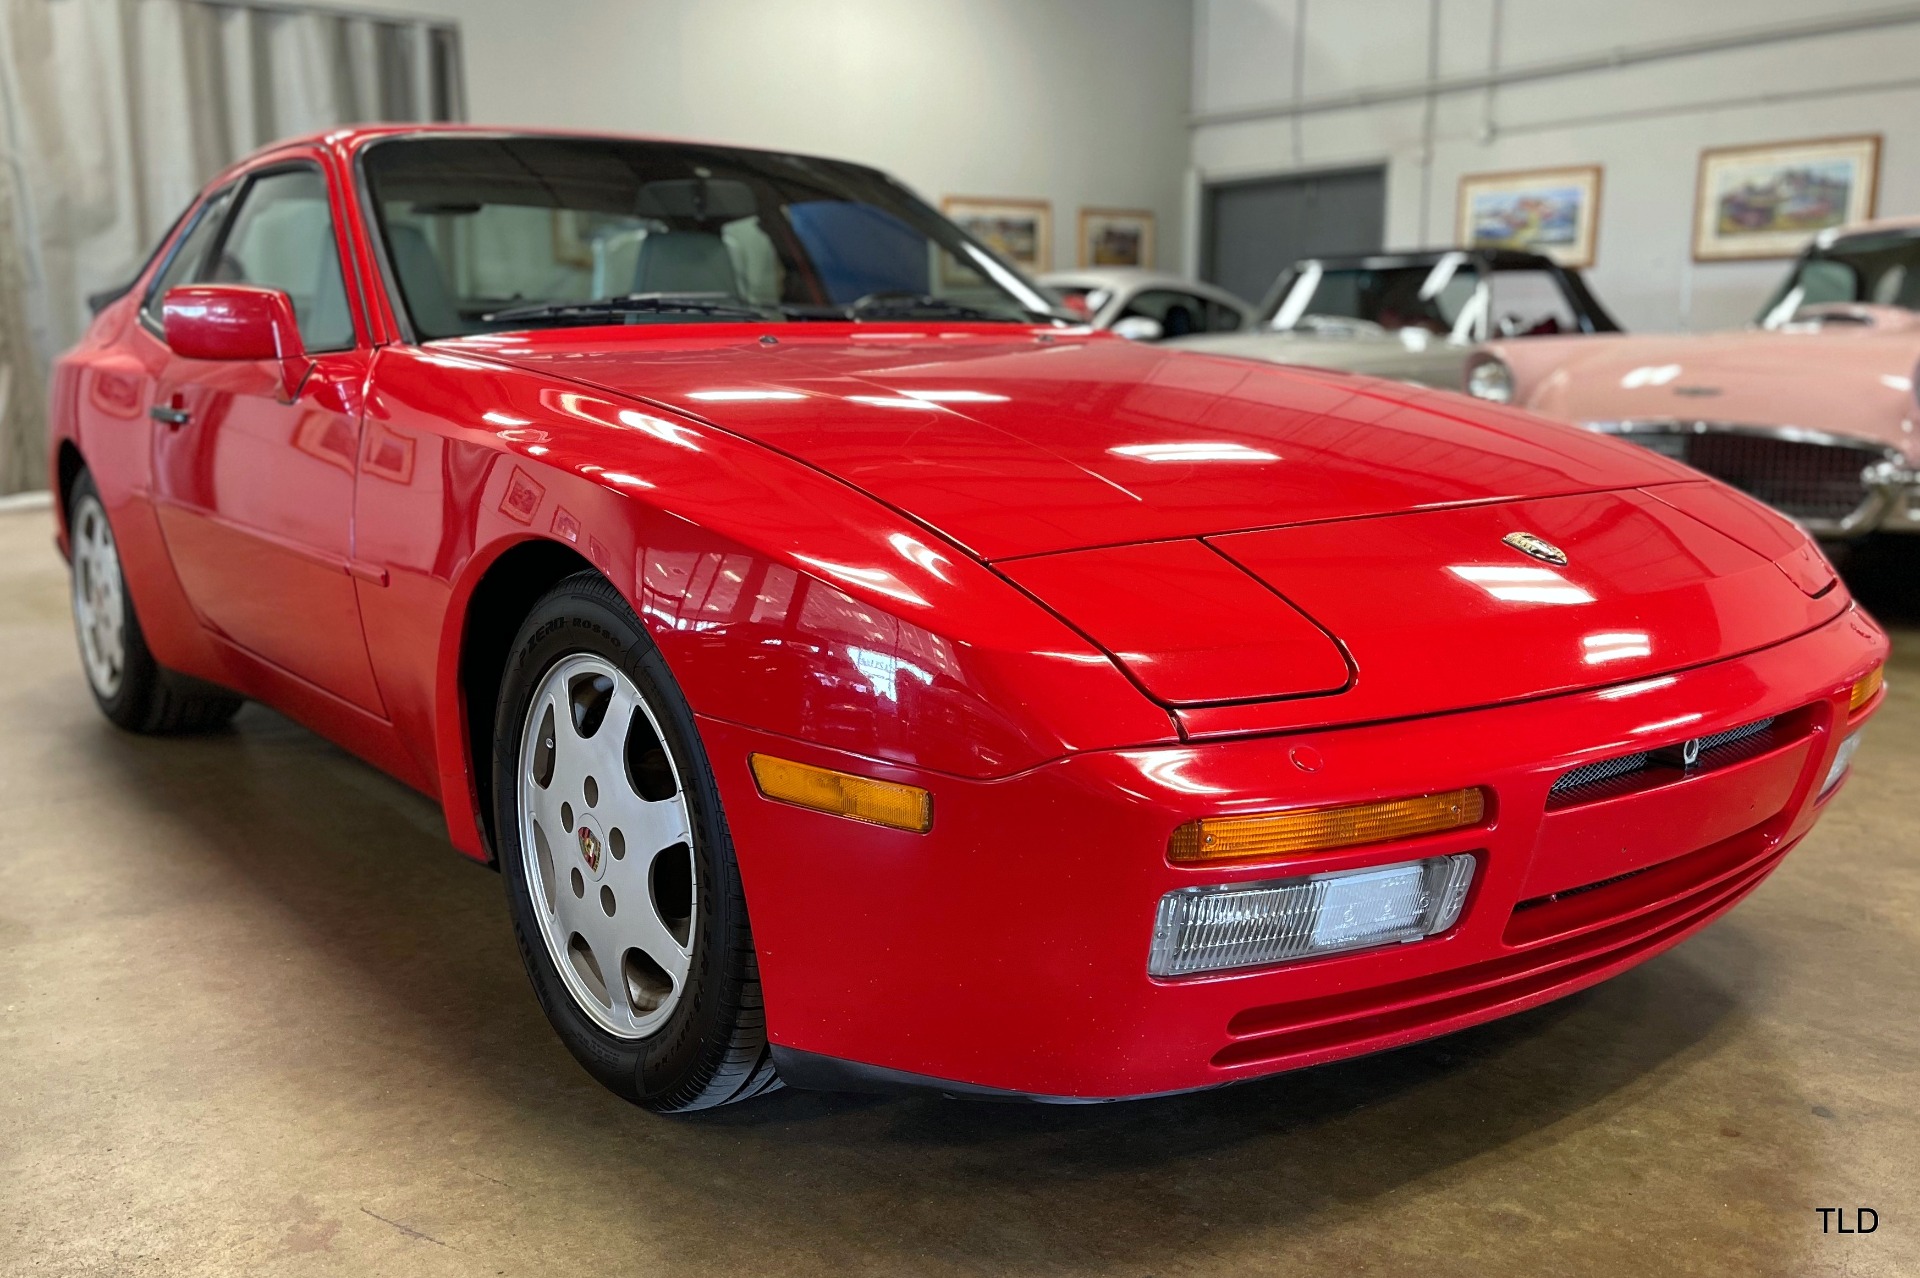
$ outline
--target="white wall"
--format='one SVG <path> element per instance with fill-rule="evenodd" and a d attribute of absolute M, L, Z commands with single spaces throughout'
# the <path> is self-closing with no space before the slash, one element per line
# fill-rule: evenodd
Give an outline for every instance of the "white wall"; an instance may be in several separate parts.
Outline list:
<path fill-rule="evenodd" d="M 1388 247 L 1415 247 L 1453 242 L 1458 180 L 1468 173 L 1580 164 L 1604 166 L 1593 285 L 1625 325 L 1638 329 L 1715 328 L 1748 322 L 1783 271 L 1785 262 L 1692 263 L 1691 230 L 1698 157 L 1701 148 L 1856 133 L 1883 134 L 1879 212 L 1920 213 L 1920 21 L 1865 32 L 1762 45 L 1433 98 L 1431 167 L 1426 162 L 1427 102 L 1423 99 L 1301 115 L 1209 122 L 1218 113 L 1423 81 L 1431 67 L 1442 79 L 1638 46 L 1716 37 L 1889 9 L 1886 0 L 1370 0 L 1195 0 L 1193 181 L 1382 162 L 1388 164 Z M 1436 11 L 1439 39 L 1429 47 Z"/>
<path fill-rule="evenodd" d="M 619 130 L 791 149 L 856 160 L 889 170 L 936 204 L 944 194 L 1047 199 L 1053 205 L 1055 266 L 1074 264 L 1077 211 L 1083 205 L 1152 209 L 1157 214 L 1161 263 L 1177 259 L 1188 136 L 1191 0 L 401 0 L 392 9 L 457 19 L 463 39 L 470 120 L 505 124 Z"/>

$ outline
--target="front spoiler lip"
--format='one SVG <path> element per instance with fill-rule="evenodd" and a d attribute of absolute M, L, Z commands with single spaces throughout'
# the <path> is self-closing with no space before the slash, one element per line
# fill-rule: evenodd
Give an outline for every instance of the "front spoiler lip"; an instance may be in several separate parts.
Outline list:
<path fill-rule="evenodd" d="M 1192 1087 L 1130 1095 L 1108 1096 L 1075 1096 L 1024 1092 L 919 1074 L 769 1043 L 769 1049 L 782 1084 L 799 1090 L 884 1095 L 938 1094 L 948 1099 L 959 1099 L 1068 1106 L 1096 1105 L 1188 1095 L 1257 1080 L 1263 1075 L 1225 1079 Z"/>
<path fill-rule="evenodd" d="M 1582 428 L 1594 433 L 1618 436 L 1721 434 L 1739 434 L 1855 450 L 1865 454 L 1878 450 L 1879 458 L 1863 467 L 1862 482 L 1866 495 L 1858 507 L 1841 519 L 1794 519 L 1813 537 L 1828 540 L 1850 540 L 1877 531 L 1920 533 L 1920 471 L 1908 465 L 1900 450 L 1857 437 L 1788 425 L 1758 425 L 1675 418 L 1631 418 L 1627 419 L 1581 421 Z"/>

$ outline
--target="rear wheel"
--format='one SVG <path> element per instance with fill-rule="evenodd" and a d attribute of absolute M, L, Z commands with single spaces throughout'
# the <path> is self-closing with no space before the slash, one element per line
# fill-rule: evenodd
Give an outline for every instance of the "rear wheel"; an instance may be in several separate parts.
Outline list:
<path fill-rule="evenodd" d="M 656 650 L 619 594 L 593 573 L 566 579 L 536 605 L 517 636 L 497 710 L 494 747 L 495 813 L 501 864 L 516 936 L 536 995 L 567 1048 L 602 1084 L 631 1101 L 662 1111 L 700 1109 L 747 1098 L 777 1085 L 768 1053 L 746 905 L 716 789 L 687 708 Z"/>
<path fill-rule="evenodd" d="M 109 720 L 130 731 L 156 735 L 209 730 L 228 721 L 243 702 L 238 696 L 160 666 L 150 653 L 123 576 L 116 541 L 92 477 L 84 472 L 75 480 L 68 499 L 72 586 L 71 601 L 83 668 L 96 703 Z"/>

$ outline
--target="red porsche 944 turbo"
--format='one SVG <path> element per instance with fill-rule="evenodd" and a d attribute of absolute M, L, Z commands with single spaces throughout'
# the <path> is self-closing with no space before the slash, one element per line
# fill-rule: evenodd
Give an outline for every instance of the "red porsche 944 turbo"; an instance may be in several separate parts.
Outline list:
<path fill-rule="evenodd" d="M 455 848 L 498 867 L 532 988 L 567 1048 L 609 1089 L 661 1111 L 716 1105 L 787 1084 L 1091 1100 L 1196 1089 L 1393 1046 L 1515 1012 L 1597 982 L 1686 938 L 1751 892 L 1806 833 L 1841 782 L 1879 693 L 1885 639 L 1794 524 L 1654 452 L 1463 397 L 1343 374 L 1139 345 L 1071 325 L 1033 284 L 885 175 L 850 163 L 701 144 L 418 127 L 355 129 L 271 147 L 216 179 L 57 369 L 52 458 L 84 672 L 105 715 L 133 732 L 180 732 L 222 724 L 245 697 L 267 702 L 441 802 Z"/>

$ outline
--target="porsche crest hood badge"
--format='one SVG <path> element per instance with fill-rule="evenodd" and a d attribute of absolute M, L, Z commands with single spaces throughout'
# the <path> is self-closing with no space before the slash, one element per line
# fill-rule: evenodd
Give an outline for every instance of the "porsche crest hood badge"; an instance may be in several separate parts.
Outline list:
<path fill-rule="evenodd" d="M 1537 560 L 1557 566 L 1566 566 L 1569 557 L 1558 547 L 1535 534 L 1517 531 L 1508 534 L 1502 539 L 1505 544 Z"/>

